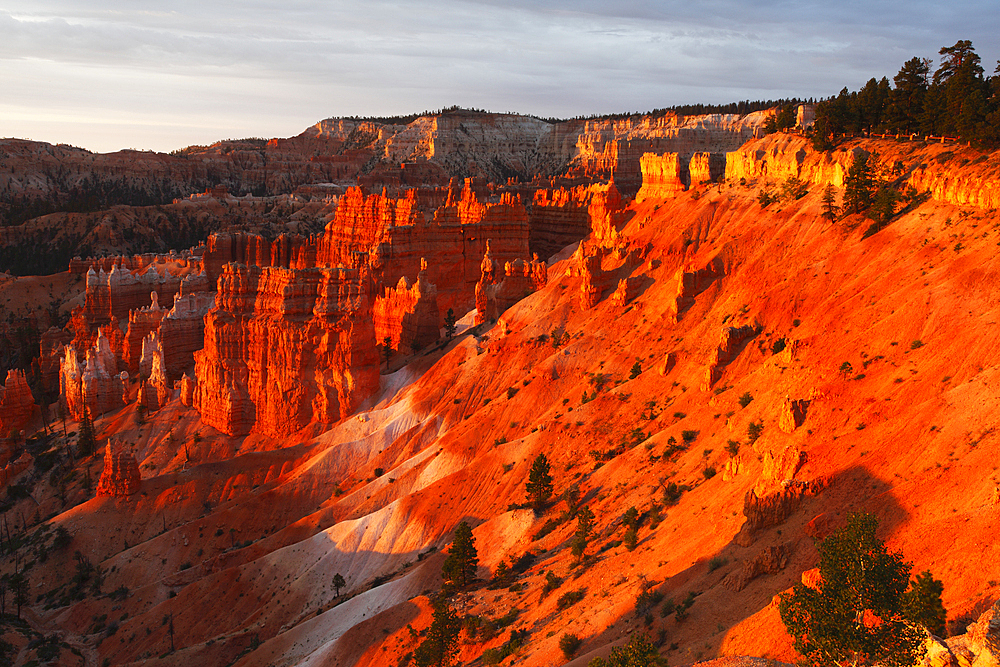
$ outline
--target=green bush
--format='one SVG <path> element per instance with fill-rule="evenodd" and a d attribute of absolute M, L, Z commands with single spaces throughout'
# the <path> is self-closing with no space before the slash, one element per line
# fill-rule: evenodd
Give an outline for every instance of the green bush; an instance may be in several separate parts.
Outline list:
<path fill-rule="evenodd" d="M 560 639 L 559 643 L 559 647 L 563 654 L 566 660 L 570 660 L 575 655 L 582 643 L 582 641 L 576 634 L 564 633 Z"/>
<path fill-rule="evenodd" d="M 586 588 L 580 588 L 566 593 L 565 593 L 558 598 L 557 603 L 557 610 L 562 611 L 574 605 L 580 601 L 585 597 L 586 592 Z"/>

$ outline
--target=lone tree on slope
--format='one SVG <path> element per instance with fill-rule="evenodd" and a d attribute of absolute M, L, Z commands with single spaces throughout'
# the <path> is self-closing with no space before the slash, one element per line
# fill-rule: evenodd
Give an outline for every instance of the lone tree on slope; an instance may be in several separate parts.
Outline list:
<path fill-rule="evenodd" d="M 449 549 L 449 554 L 443 566 L 443 574 L 446 579 L 451 581 L 457 588 L 462 588 L 471 582 L 475 577 L 478 566 L 478 556 L 475 546 L 475 540 L 468 522 L 462 521 L 456 529 L 452 544 Z"/>
<path fill-rule="evenodd" d="M 794 641 L 794 647 L 803 657 L 804 663 L 815 667 L 833 665 L 904 667 L 917 661 L 922 640 L 921 632 L 910 623 L 904 614 L 904 592 L 908 586 L 911 566 L 897 553 L 890 553 L 876 535 L 877 520 L 869 514 L 854 514 L 845 526 L 819 544 L 821 581 L 817 589 L 796 583 L 791 594 L 783 594 L 779 608 L 781 618 Z"/>
<path fill-rule="evenodd" d="M 449 308 L 444 319 L 445 328 L 447 339 L 450 340 L 454 337 L 457 329 L 457 322 L 453 308 Z"/>
<path fill-rule="evenodd" d="M 433 603 L 434 610 L 432 623 L 427 632 L 426 637 L 414 652 L 414 660 L 417 667 L 445 667 L 451 663 L 457 651 L 458 636 L 461 630 L 461 624 L 456 614 L 450 607 L 447 596 L 441 595 Z"/>
<path fill-rule="evenodd" d="M 332 584 L 335 589 L 335 593 L 336 597 L 339 597 L 339 590 L 344 587 L 346 587 L 346 582 L 343 576 L 338 572 L 333 576 Z"/>
<path fill-rule="evenodd" d="M 549 499 L 553 491 L 552 480 L 549 463 L 544 455 L 540 453 L 533 462 L 526 487 L 526 490 L 533 508 L 536 512 L 541 510 Z"/>

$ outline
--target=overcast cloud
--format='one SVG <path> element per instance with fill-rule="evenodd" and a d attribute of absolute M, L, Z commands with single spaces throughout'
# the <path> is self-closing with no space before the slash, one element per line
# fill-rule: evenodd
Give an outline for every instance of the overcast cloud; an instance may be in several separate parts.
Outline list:
<path fill-rule="evenodd" d="M 986 0 L 941 2 L 868 0 L 840 2 L 688 1 L 449 0 L 228 2 L 137 0 L 127 3 L 104 0 L 31 0 L 0 5 L 0 135 L 73 144 L 104 152 L 128 147 L 164 150 L 242 136 L 290 136 L 330 116 L 403 114 L 454 105 L 553 116 L 647 110 L 676 104 L 831 95 L 845 86 L 855 90 L 871 77 L 893 76 L 910 56 L 937 58 L 940 47 L 971 38 L 989 73 L 998 59 L 996 7 Z"/>

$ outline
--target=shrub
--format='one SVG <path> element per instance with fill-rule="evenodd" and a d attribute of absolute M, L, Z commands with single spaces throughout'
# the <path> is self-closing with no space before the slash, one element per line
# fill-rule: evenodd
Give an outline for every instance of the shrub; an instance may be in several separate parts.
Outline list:
<path fill-rule="evenodd" d="M 682 439 L 686 444 L 690 444 L 697 438 L 699 434 L 699 430 L 685 430 L 681 432 Z"/>
<path fill-rule="evenodd" d="M 726 448 L 727 454 L 728 452 L 732 458 L 738 455 L 740 448 L 740 443 L 737 441 L 729 439 L 727 443 Z"/>
<path fill-rule="evenodd" d="M 545 598 L 548 594 L 561 586 L 564 580 L 550 571 L 546 573 L 546 582 L 541 591 L 541 598 Z"/>
<path fill-rule="evenodd" d="M 720 556 L 716 556 L 709 560 L 708 568 L 709 572 L 713 572 L 727 564 L 728 560 Z"/>
<path fill-rule="evenodd" d="M 559 647 L 563 654 L 566 660 L 570 660 L 575 655 L 582 643 L 582 641 L 576 634 L 564 633 L 560 639 L 559 643 Z"/>
<path fill-rule="evenodd" d="M 748 424 L 747 433 L 748 441 L 751 445 L 759 438 L 763 430 L 763 425 L 762 420 L 758 422 L 751 422 Z"/>
<path fill-rule="evenodd" d="M 645 614 L 651 609 L 658 605 L 662 601 L 664 597 L 663 593 L 652 588 L 647 588 L 638 594 L 635 602 L 636 614 L 641 616 Z"/>
<path fill-rule="evenodd" d="M 746 408 L 753 400 L 753 396 L 748 392 L 746 392 L 739 397 L 739 403 L 742 408 Z"/>
<path fill-rule="evenodd" d="M 710 479 L 716 475 L 717 471 L 714 466 L 710 466 L 703 469 L 703 474 L 706 479 Z"/>
<path fill-rule="evenodd" d="M 558 598 L 557 603 L 557 610 L 562 611 L 574 605 L 582 600 L 585 596 L 586 592 L 586 588 L 580 588 L 566 593 L 565 593 Z"/>

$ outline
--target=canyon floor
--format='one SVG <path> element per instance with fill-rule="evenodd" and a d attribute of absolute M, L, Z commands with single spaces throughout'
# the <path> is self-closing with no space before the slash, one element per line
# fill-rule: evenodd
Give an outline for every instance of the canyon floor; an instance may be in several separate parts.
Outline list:
<path fill-rule="evenodd" d="M 672 666 L 732 655 L 795 661 L 775 600 L 819 563 L 815 542 L 861 510 L 879 518 L 879 536 L 919 572 L 930 569 L 943 583 L 950 628 L 960 633 L 1000 596 L 1000 468 L 996 419 L 1000 388 L 1000 217 L 995 210 L 928 199 L 899 213 L 886 228 L 865 238 L 870 221 L 857 215 L 831 220 L 823 215 L 820 184 L 761 208 L 759 192 L 782 185 L 764 178 L 698 185 L 673 197 L 635 201 L 609 239 L 587 238 L 550 259 L 547 284 L 489 323 L 474 327 L 469 312 L 451 342 L 384 366 L 379 394 L 335 426 L 314 424 L 284 438 L 221 435 L 175 398 L 154 414 L 142 415 L 134 402 L 95 421 L 99 440 L 112 435 L 135 444 L 142 479 L 140 492 L 127 498 L 92 497 L 88 487 L 101 475 L 103 453 L 67 464 L 64 457 L 79 425 L 52 418 L 54 471 L 29 470 L 30 496 L 11 496 L 3 522 L 20 564 L 31 563 L 25 627 L 7 626 L 21 662 L 40 656 L 39 636 L 59 639 L 59 665 L 404 665 L 431 621 L 430 597 L 442 584 L 441 569 L 454 528 L 464 520 L 473 527 L 481 581 L 456 595 L 453 606 L 466 621 L 457 660 L 479 665 L 508 653 L 501 665 L 584 665 L 637 632 L 649 634 Z M 0 292 L 22 309 L 38 299 L 78 298 L 81 286 L 65 273 L 38 279 L 5 279 Z M 527 508 L 525 486 L 532 463 L 541 452 L 551 461 L 554 499 L 541 513 Z M 596 528 L 582 560 L 570 554 L 577 505 L 592 509 Z M 634 506 L 642 518 L 634 551 L 624 543 L 624 513 Z M 505 587 L 487 586 L 501 560 L 514 567 Z M 583 640 L 572 662 L 558 648 L 566 632 Z M 46 435 L 28 432 L 28 446 L 44 461 Z M 580 257 L 597 252 L 599 269 L 583 275 Z M 683 619 L 664 604 L 693 600 Z M 13 571 L 15 556 L 8 551 L 2 571 Z M 578 484 L 577 504 L 562 494 Z M 347 585 L 335 592 L 336 573 Z"/>

